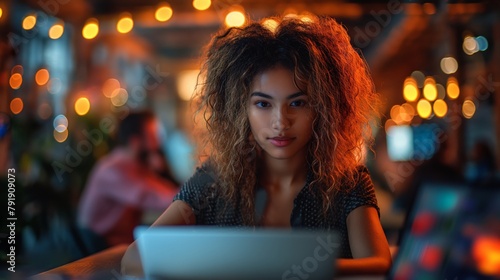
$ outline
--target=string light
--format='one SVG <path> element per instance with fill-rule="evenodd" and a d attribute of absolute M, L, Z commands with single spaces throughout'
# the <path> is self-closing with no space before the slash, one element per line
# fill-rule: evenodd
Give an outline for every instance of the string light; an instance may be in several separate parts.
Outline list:
<path fill-rule="evenodd" d="M 457 99 L 460 93 L 460 89 L 458 83 L 458 81 L 453 77 L 449 77 L 447 81 L 447 94 L 450 99 Z"/>
<path fill-rule="evenodd" d="M 49 30 L 49 37 L 54 40 L 58 39 L 63 35 L 64 31 L 64 24 L 62 23 L 55 23 Z"/>
<path fill-rule="evenodd" d="M 126 13 L 123 13 L 117 23 L 117 31 L 120 33 L 124 34 L 129 32 L 133 29 L 134 23 L 132 18 L 130 14 Z"/>
<path fill-rule="evenodd" d="M 10 108 L 13 114 L 18 114 L 23 110 L 24 104 L 21 98 L 13 98 L 10 104 Z"/>
<path fill-rule="evenodd" d="M 23 20 L 22 25 L 23 29 L 28 30 L 29 30 L 33 29 L 36 24 L 37 20 L 36 16 L 34 15 L 27 15 Z"/>
<path fill-rule="evenodd" d="M 425 99 L 421 99 L 417 104 L 417 112 L 418 114 L 421 118 L 426 119 L 430 117 L 432 113 L 432 107 L 429 101 Z"/>
<path fill-rule="evenodd" d="M 81 97 L 77 99 L 74 106 L 75 111 L 78 115 L 82 116 L 88 113 L 90 109 L 90 101 L 85 97 Z"/>
<path fill-rule="evenodd" d="M 434 102 L 433 107 L 434 114 L 438 117 L 443 117 L 447 114 L 448 108 L 448 107 L 445 101 L 441 99 L 439 99 Z"/>
<path fill-rule="evenodd" d="M 209 0 L 194 0 L 192 3 L 194 8 L 201 11 L 206 10 L 211 6 L 211 1 Z"/>
<path fill-rule="evenodd" d="M 35 80 L 37 84 L 41 86 L 46 84 L 49 80 L 50 76 L 48 70 L 43 68 L 39 70 L 38 70 L 35 75 Z"/>
<path fill-rule="evenodd" d="M 232 11 L 228 13 L 225 18 L 225 22 L 228 27 L 238 27 L 244 25 L 245 21 L 245 16 L 242 12 L 238 11 Z"/>
<path fill-rule="evenodd" d="M 82 30 L 82 35 L 84 38 L 89 40 L 94 38 L 98 35 L 99 31 L 99 23 L 97 19 L 93 18 L 89 19 L 88 19 Z"/>
<path fill-rule="evenodd" d="M 12 74 L 9 80 L 9 85 L 10 85 L 12 89 L 19 89 L 21 86 L 23 82 L 23 78 L 21 74 L 17 73 L 13 73 L 15 74 Z"/>
<path fill-rule="evenodd" d="M 165 22 L 169 20 L 172 16 L 173 15 L 173 11 L 169 4 L 167 3 L 162 3 L 157 9 L 155 13 L 155 17 L 157 21 L 161 22 Z"/>

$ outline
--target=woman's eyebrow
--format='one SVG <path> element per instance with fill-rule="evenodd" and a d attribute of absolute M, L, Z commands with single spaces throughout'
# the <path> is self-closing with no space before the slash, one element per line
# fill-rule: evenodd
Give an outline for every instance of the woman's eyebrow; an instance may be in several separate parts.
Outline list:
<path fill-rule="evenodd" d="M 253 92 L 251 95 L 251 97 L 256 96 L 272 100 L 273 98 L 272 96 L 261 92 Z M 294 93 L 288 96 L 287 99 L 293 99 L 300 96 L 305 95 L 305 93 L 301 92 L 296 92 L 298 93 Z"/>

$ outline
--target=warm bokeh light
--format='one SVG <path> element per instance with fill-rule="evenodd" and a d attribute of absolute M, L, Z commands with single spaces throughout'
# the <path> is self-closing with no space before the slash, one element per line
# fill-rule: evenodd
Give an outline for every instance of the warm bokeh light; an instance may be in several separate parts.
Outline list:
<path fill-rule="evenodd" d="M 1 18 L 3 14 L 3 10 L 0 6 L 0 18 Z"/>
<path fill-rule="evenodd" d="M 400 107 L 402 106 L 398 105 L 395 105 L 391 108 L 390 113 L 390 117 L 395 120 L 397 119 L 400 113 Z"/>
<path fill-rule="evenodd" d="M 15 74 L 12 74 L 9 80 L 9 85 L 10 85 L 12 89 L 19 89 L 21 86 L 23 82 L 23 78 L 21 74 L 17 73 L 13 73 Z"/>
<path fill-rule="evenodd" d="M 475 38 L 470 36 L 468 36 L 464 38 L 463 45 L 463 49 L 466 54 L 471 55 L 475 53 L 479 50 L 477 42 Z"/>
<path fill-rule="evenodd" d="M 447 114 L 448 108 L 448 107 L 445 101 L 441 99 L 439 99 L 434 102 L 433 107 L 434 114 L 438 117 L 443 117 Z"/>
<path fill-rule="evenodd" d="M 444 73 L 448 74 L 452 74 L 456 72 L 458 69 L 458 63 L 456 59 L 452 57 L 444 57 L 441 61 L 440 63 L 441 69 Z"/>
<path fill-rule="evenodd" d="M 112 104 L 117 107 L 122 106 L 126 104 L 128 100 L 128 93 L 125 89 L 121 88 L 118 89 L 117 88 L 113 94 L 112 93 L 111 102 Z"/>
<path fill-rule="evenodd" d="M 90 109 L 90 103 L 87 97 L 81 97 L 77 99 L 74 106 L 75 111 L 78 115 L 82 116 L 88 113 Z"/>
<path fill-rule="evenodd" d="M 272 19 L 267 19 L 261 24 L 272 32 L 274 33 L 276 30 L 278 26 L 278 22 L 276 20 Z"/>
<path fill-rule="evenodd" d="M 168 21 L 172 16 L 173 15 L 173 11 L 171 7 L 166 3 L 162 3 L 157 9 L 155 13 L 155 17 L 157 21 L 164 22 Z"/>
<path fill-rule="evenodd" d="M 116 27 L 118 32 L 122 33 L 123 34 L 130 32 L 133 29 L 134 23 L 131 17 L 128 13 L 124 13 L 126 14 L 122 14 L 118 22 Z"/>
<path fill-rule="evenodd" d="M 430 117 L 432 113 L 432 107 L 429 101 L 425 99 L 421 99 L 417 104 L 417 112 L 418 114 L 421 118 L 426 119 Z"/>
<path fill-rule="evenodd" d="M 28 30 L 29 30 L 33 29 L 36 24 L 37 20 L 36 16 L 34 15 L 27 15 L 23 20 L 22 25 L 23 29 Z"/>
<path fill-rule="evenodd" d="M 391 119 L 389 119 L 385 122 L 385 126 L 384 127 L 386 132 L 388 132 L 388 130 L 392 127 L 397 125 L 395 121 Z"/>
<path fill-rule="evenodd" d="M 49 81 L 50 75 L 47 69 L 43 69 L 43 68 L 39 70 L 38 70 L 35 75 L 35 80 L 37 84 L 41 86 L 46 84 Z"/>
<path fill-rule="evenodd" d="M 302 15 L 299 17 L 302 22 L 308 23 L 313 22 L 313 20 L 310 16 L 306 15 Z"/>
<path fill-rule="evenodd" d="M 424 85 L 423 94 L 423 95 L 427 100 L 432 101 L 436 100 L 438 94 L 436 86 L 434 83 L 427 83 Z"/>
<path fill-rule="evenodd" d="M 10 104 L 10 108 L 13 114 L 18 114 L 23 110 L 24 104 L 21 98 L 13 98 Z"/>
<path fill-rule="evenodd" d="M 97 20 L 97 19 L 92 18 L 88 20 L 87 21 L 85 25 L 82 30 L 82 35 L 85 39 L 89 39 L 89 40 L 94 38 L 98 35 L 99 31 L 99 24 Z"/>
<path fill-rule="evenodd" d="M 417 100 L 419 97 L 419 93 L 418 89 L 415 84 L 409 83 L 404 86 L 403 93 L 404 99 L 409 102 L 413 102 Z"/>
<path fill-rule="evenodd" d="M 54 138 L 57 142 L 62 143 L 67 140 L 68 136 L 69 133 L 67 129 L 63 130 L 64 131 L 59 131 L 55 129 L 53 132 L 53 134 Z"/>
<path fill-rule="evenodd" d="M 206 10 L 211 6 L 211 0 L 194 0 L 192 3 L 194 8 L 201 11 Z"/>
<path fill-rule="evenodd" d="M 422 88 L 424 84 L 425 78 L 426 78 L 423 72 L 417 70 L 412 72 L 411 77 L 415 81 L 416 85 L 418 88 Z"/>
<path fill-rule="evenodd" d="M 465 100 L 462 106 L 462 113 L 465 118 L 469 119 L 473 117 L 475 113 L 476 109 L 476 107 L 473 101 L 468 99 L 469 100 Z"/>
<path fill-rule="evenodd" d="M 49 30 L 49 36 L 50 38 L 55 40 L 60 38 L 63 35 L 64 31 L 64 24 L 62 23 L 55 23 Z"/>
<path fill-rule="evenodd" d="M 493 236 L 481 236 L 474 240 L 471 249 L 473 258 L 475 262 L 477 268 L 481 273 L 486 275 L 500 277 L 500 238 Z"/>
<path fill-rule="evenodd" d="M 404 103 L 400 108 L 400 116 L 403 122 L 409 124 L 412 120 L 415 114 L 415 110 L 414 110 L 413 106 L 408 103 Z"/>
<path fill-rule="evenodd" d="M 114 93 L 115 94 L 119 92 L 115 90 L 119 89 L 121 87 L 120 83 L 117 79 L 111 78 L 107 80 L 106 80 L 103 85 L 102 87 L 102 91 L 105 97 L 106 96 L 108 98 L 112 98 Z"/>
<path fill-rule="evenodd" d="M 410 104 L 409 103 L 405 103 L 400 106 L 405 110 L 407 114 L 413 117 L 415 115 L 415 111 L 414 107 Z"/>
<path fill-rule="evenodd" d="M 53 125 L 54 129 L 59 132 L 64 132 L 62 131 L 67 130 L 68 124 L 68 120 L 65 115 L 60 114 L 54 118 Z"/>
<path fill-rule="evenodd" d="M 41 104 L 40 105 L 37 110 L 38 116 L 43 120 L 47 120 L 52 114 L 52 109 L 49 103 L 45 102 Z"/>
<path fill-rule="evenodd" d="M 47 85 L 47 90 L 52 94 L 57 94 L 61 92 L 62 87 L 62 83 L 60 79 L 58 78 L 53 78 L 51 79 L 50 79 Z"/>
<path fill-rule="evenodd" d="M 238 11 L 232 11 L 228 13 L 225 18 L 225 24 L 229 27 L 238 27 L 244 25 L 245 21 L 246 21 L 245 16 L 242 12 Z"/>
<path fill-rule="evenodd" d="M 460 94 L 460 90 L 457 79 L 453 77 L 449 77 L 447 81 L 447 89 L 446 87 L 447 94 L 450 99 L 454 99 L 458 98 L 459 94 Z"/>
<path fill-rule="evenodd" d="M 11 70 L 11 74 L 20 73 L 18 74 L 23 75 L 24 71 L 24 70 L 22 65 L 15 65 Z"/>
<path fill-rule="evenodd" d="M 200 71 L 201 70 L 187 70 L 179 73 L 179 75 L 177 83 L 177 87 L 178 93 L 180 98 L 185 101 L 189 101 L 193 95 L 197 83 L 198 75 Z"/>

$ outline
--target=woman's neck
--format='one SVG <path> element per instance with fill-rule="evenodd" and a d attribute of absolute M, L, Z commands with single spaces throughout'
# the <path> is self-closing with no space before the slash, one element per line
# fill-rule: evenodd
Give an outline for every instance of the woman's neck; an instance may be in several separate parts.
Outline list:
<path fill-rule="evenodd" d="M 307 170 L 306 157 L 305 156 L 297 156 L 291 159 L 276 159 L 268 157 L 263 157 L 260 161 L 258 173 L 258 179 L 261 184 L 267 188 L 270 188 L 276 190 L 285 190 L 298 188 L 302 188 L 306 182 L 307 174 Z"/>

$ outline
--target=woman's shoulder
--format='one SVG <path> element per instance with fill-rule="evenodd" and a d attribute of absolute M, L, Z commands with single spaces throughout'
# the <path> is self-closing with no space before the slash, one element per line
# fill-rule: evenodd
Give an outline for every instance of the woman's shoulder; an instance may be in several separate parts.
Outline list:
<path fill-rule="evenodd" d="M 218 178 L 217 177 L 215 168 L 212 162 L 207 160 L 197 167 L 193 175 L 183 184 L 182 188 L 193 188 L 201 190 L 209 187 L 213 185 L 217 182 Z"/>

